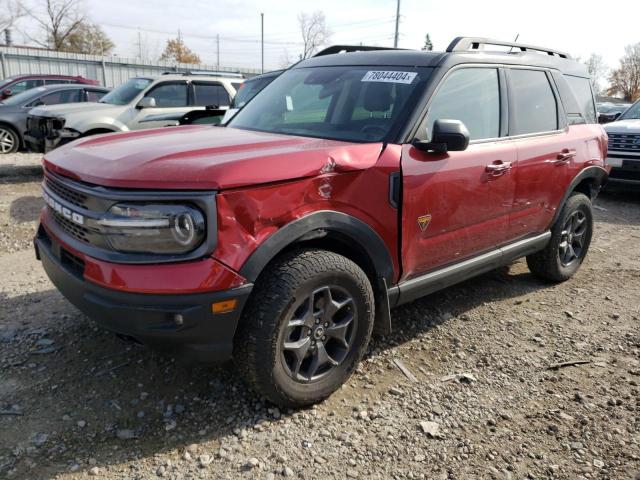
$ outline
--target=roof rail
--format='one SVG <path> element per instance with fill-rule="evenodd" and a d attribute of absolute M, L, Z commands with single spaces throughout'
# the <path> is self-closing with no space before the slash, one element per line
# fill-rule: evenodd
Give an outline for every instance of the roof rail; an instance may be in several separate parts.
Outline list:
<path fill-rule="evenodd" d="M 169 71 L 161 73 L 164 75 L 172 75 L 195 76 L 214 76 L 235 78 L 244 79 L 243 75 L 239 73 L 227 72 L 219 72 L 197 71 Z"/>
<path fill-rule="evenodd" d="M 517 49 L 521 52 L 527 53 L 525 52 L 533 51 L 543 53 L 551 56 L 555 56 L 566 59 L 571 59 L 571 56 L 567 53 L 542 47 L 512 42 L 495 40 L 486 38 L 472 37 L 456 37 L 449 45 L 446 50 L 448 52 L 475 51 L 484 50 L 486 45 L 509 47 L 513 49 Z"/>
<path fill-rule="evenodd" d="M 315 57 L 341 53 L 346 53 L 362 51 L 369 51 L 392 50 L 403 50 L 396 48 L 390 47 L 368 46 L 361 45 L 357 46 L 341 45 L 335 45 L 325 48 L 312 56 Z"/>

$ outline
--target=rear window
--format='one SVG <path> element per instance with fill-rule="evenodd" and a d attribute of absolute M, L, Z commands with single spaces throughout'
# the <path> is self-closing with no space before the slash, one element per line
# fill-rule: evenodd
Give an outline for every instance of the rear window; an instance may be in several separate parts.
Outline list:
<path fill-rule="evenodd" d="M 586 78 L 564 75 L 578 103 L 582 113 L 588 124 L 597 122 L 596 112 L 590 80 Z"/>

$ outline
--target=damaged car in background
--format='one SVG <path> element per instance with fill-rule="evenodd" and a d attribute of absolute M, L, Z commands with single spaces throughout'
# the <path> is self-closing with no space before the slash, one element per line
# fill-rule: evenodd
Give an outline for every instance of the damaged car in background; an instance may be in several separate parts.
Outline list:
<path fill-rule="evenodd" d="M 208 107 L 227 110 L 244 79 L 239 74 L 225 74 L 207 75 L 196 73 L 184 74 L 167 74 L 156 77 L 141 77 L 133 78 L 116 88 L 98 102 L 67 106 L 38 107 L 32 110 L 27 121 L 28 142 L 31 149 L 38 152 L 45 152 L 77 138 L 99 134 L 128 131 L 176 125 L 175 115 L 181 116 L 194 110 L 203 110 Z"/>

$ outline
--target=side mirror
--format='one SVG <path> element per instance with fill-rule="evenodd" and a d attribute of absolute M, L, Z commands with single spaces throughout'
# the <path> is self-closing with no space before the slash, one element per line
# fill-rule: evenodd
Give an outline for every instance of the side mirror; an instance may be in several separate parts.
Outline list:
<path fill-rule="evenodd" d="M 622 112 L 616 112 L 614 115 L 614 121 L 618 119 L 622 114 Z"/>
<path fill-rule="evenodd" d="M 444 153 L 451 151 L 463 151 L 467 149 L 470 135 L 465 125 L 459 120 L 440 119 L 435 121 L 432 130 L 431 141 L 416 140 L 411 144 L 417 149 L 425 152 Z"/>
<path fill-rule="evenodd" d="M 154 97 L 143 97 L 138 103 L 136 107 L 137 109 L 154 108 L 156 107 L 156 102 Z"/>
<path fill-rule="evenodd" d="M 2 97 L 5 98 L 12 96 L 12 91 L 10 89 L 6 89 L 2 91 Z"/>
<path fill-rule="evenodd" d="M 602 113 L 598 115 L 598 123 L 600 124 L 604 124 L 612 122 L 617 119 L 620 115 L 620 113 L 612 114 L 606 113 Z"/>

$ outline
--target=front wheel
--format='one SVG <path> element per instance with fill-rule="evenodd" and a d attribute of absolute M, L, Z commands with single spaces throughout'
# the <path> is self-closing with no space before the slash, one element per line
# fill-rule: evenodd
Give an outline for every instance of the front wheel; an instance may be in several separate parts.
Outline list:
<path fill-rule="evenodd" d="M 20 139 L 17 133 L 12 128 L 5 126 L 0 126 L 0 154 L 8 154 L 17 152 L 19 148 L 20 144 Z"/>
<path fill-rule="evenodd" d="M 565 205 L 551 231 L 552 235 L 550 240 L 545 249 L 527 257 L 527 263 L 532 273 L 541 278 L 553 282 L 562 282 L 567 280 L 575 274 L 584 260 L 589 248 L 593 231 L 593 217 L 591 200 L 585 195 L 577 192 L 571 195 Z"/>
<path fill-rule="evenodd" d="M 242 374 L 255 390 L 272 402 L 284 407 L 299 407 L 319 402 L 331 394 L 346 381 L 364 354 L 372 332 L 374 315 L 374 298 L 370 283 L 365 273 L 353 261 L 332 252 L 321 250 L 298 250 L 286 254 L 270 264 L 258 280 L 244 312 L 235 343 L 234 359 Z"/>

